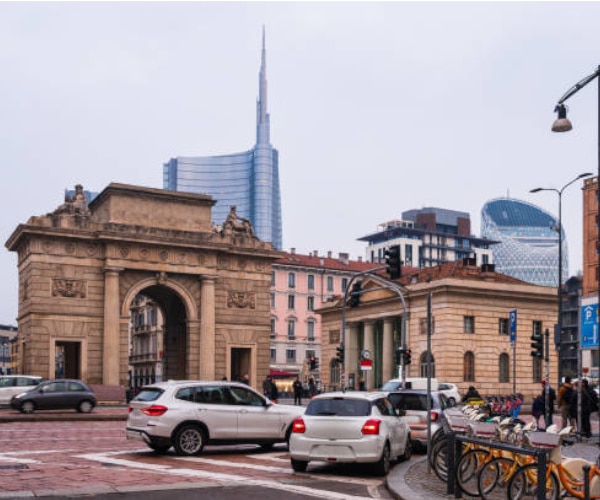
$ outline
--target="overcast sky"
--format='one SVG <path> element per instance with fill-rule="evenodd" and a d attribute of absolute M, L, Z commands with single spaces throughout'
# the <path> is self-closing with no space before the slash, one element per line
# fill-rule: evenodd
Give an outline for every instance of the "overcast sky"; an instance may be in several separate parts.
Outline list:
<path fill-rule="evenodd" d="M 556 215 L 559 197 L 553 192 L 529 194 L 534 187 L 560 188 L 582 172 L 596 173 L 598 166 L 598 82 L 593 82 L 568 101 L 574 130 L 567 134 L 551 134 L 554 104 L 572 85 L 595 71 L 600 61 L 600 2 L 575 2 L 331 2 L 238 2 L 100 2 L 0 2 L 0 129 L 3 170 L 0 198 L 2 209 L 1 230 L 4 243 L 19 224 L 56 208 L 64 200 L 64 190 L 80 183 L 88 190 L 100 191 L 113 181 L 162 189 L 162 164 L 173 156 L 214 155 L 244 151 L 254 146 L 262 25 L 266 26 L 268 96 L 272 143 L 280 152 L 284 250 L 349 252 L 353 259 L 364 254 L 364 245 L 355 239 L 374 231 L 379 223 L 399 217 L 404 210 L 433 206 L 470 212 L 473 234 L 480 235 L 480 208 L 490 199 L 509 196 L 534 203 Z M 570 273 L 582 268 L 582 196 L 578 182 L 563 192 L 563 222 L 569 243 Z M 5 249 L 0 254 L 0 278 L 3 292 L 0 304 L 0 324 L 17 325 L 17 256 Z"/>

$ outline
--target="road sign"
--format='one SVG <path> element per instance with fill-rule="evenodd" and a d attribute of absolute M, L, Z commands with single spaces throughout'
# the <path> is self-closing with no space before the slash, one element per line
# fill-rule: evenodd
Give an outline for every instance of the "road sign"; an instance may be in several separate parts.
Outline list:
<path fill-rule="evenodd" d="M 370 359 L 362 359 L 360 362 L 360 369 L 363 371 L 369 371 L 373 369 L 373 361 Z"/>
<path fill-rule="evenodd" d="M 598 305 L 597 300 L 593 301 L 589 299 L 582 299 L 582 304 L 580 308 L 581 326 L 581 348 L 597 348 L 599 344 L 598 329 Z"/>
<path fill-rule="evenodd" d="M 510 320 L 510 341 L 513 342 L 516 340 L 517 324 L 517 310 L 515 309 L 510 311 L 510 316 L 509 314 Z"/>

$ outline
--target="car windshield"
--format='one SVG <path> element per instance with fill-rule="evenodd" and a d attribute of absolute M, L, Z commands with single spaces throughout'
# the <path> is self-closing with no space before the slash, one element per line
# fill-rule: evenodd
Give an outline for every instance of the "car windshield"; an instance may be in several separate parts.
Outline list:
<path fill-rule="evenodd" d="M 395 401 L 395 407 L 402 410 L 417 411 L 427 411 L 427 398 L 425 394 L 411 394 L 399 394 L 392 399 Z M 430 407 L 433 408 L 433 400 Z"/>
<path fill-rule="evenodd" d="M 142 388 L 138 394 L 134 399 L 134 401 L 155 401 L 163 392 L 163 390 L 159 388 Z"/>
<path fill-rule="evenodd" d="M 380 390 L 383 391 L 392 391 L 396 390 L 401 386 L 401 382 L 397 381 L 388 381 L 382 386 Z"/>
<path fill-rule="evenodd" d="M 309 404 L 306 411 L 306 415 L 317 416 L 369 416 L 371 412 L 371 406 L 369 401 L 343 398 L 334 398 L 330 399 L 320 399 L 312 400 Z"/>

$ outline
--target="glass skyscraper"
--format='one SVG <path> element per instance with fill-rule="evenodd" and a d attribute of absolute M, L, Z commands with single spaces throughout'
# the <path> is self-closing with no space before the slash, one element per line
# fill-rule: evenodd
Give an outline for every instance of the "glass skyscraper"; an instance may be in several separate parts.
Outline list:
<path fill-rule="evenodd" d="M 173 158 L 163 165 L 163 189 L 211 195 L 217 202 L 212 211 L 213 221 L 217 226 L 225 221 L 231 205 L 236 205 L 238 215 L 250 219 L 253 225 L 256 236 L 263 241 L 271 242 L 276 249 L 282 249 L 282 229 L 281 202 L 279 182 L 278 152 L 270 143 L 270 117 L 267 111 L 267 92 L 265 34 L 263 28 L 261 64 L 259 75 L 259 95 L 257 103 L 256 145 L 248 151 L 219 156 L 197 157 L 181 157 Z"/>
<path fill-rule="evenodd" d="M 558 287 L 558 222 L 556 218 L 539 207 L 524 201 L 504 198 L 491 200 L 484 205 L 481 214 L 482 236 L 502 242 L 493 247 L 494 260 L 497 271 L 533 284 Z M 565 274 L 568 276 L 568 248 L 564 228 L 561 228 L 563 248 L 562 255 L 563 283 Z"/>

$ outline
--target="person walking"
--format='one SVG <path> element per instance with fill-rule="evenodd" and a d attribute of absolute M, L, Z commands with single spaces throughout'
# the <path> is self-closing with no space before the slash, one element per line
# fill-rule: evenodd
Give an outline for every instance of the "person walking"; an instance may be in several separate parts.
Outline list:
<path fill-rule="evenodd" d="M 536 427 L 539 428 L 539 421 L 540 417 L 544 414 L 545 409 L 545 405 L 544 394 L 539 395 L 533 400 L 531 413 L 534 418 L 536 422 Z"/>
<path fill-rule="evenodd" d="M 303 388 L 302 382 L 301 382 L 299 377 L 298 376 L 294 382 L 293 382 L 294 404 L 297 405 L 302 405 L 302 399 L 301 401 L 302 396 Z"/>
<path fill-rule="evenodd" d="M 581 432 L 584 437 L 589 438 L 591 437 L 591 430 L 590 417 L 591 413 L 598 411 L 598 397 L 595 391 L 589 387 L 589 383 L 587 379 L 582 379 L 581 386 L 581 425 L 582 427 Z"/>
<path fill-rule="evenodd" d="M 309 385 L 309 397 L 313 398 L 312 397 L 317 394 L 317 388 L 313 377 L 312 376 L 309 380 L 308 387 Z"/>
<path fill-rule="evenodd" d="M 272 377 L 268 374 L 262 384 L 263 394 L 264 395 L 269 398 L 271 397 L 273 381 L 272 383 Z"/>
<path fill-rule="evenodd" d="M 568 414 L 568 425 L 578 432 L 581 430 L 578 427 L 578 403 L 577 382 L 572 382 L 572 391 L 570 396 L 570 400 Z"/>
<path fill-rule="evenodd" d="M 569 413 L 570 405 L 573 394 L 573 389 L 572 380 L 570 376 L 565 376 L 564 383 L 560 386 L 558 396 L 558 404 L 560 412 L 562 424 L 561 422 L 562 428 L 568 427 L 569 417 Z"/>
<path fill-rule="evenodd" d="M 278 403 L 279 393 L 276 383 L 273 381 L 271 381 L 271 390 L 269 398 L 273 403 Z"/>

